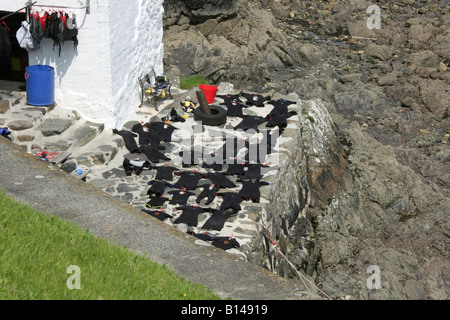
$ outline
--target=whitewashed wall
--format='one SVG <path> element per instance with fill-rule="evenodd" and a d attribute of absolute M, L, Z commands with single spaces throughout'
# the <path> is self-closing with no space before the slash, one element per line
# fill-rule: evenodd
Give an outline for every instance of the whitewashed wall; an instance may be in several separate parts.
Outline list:
<path fill-rule="evenodd" d="M 152 65 L 158 74 L 162 74 L 163 45 L 162 44 L 163 28 L 162 24 L 163 12 L 162 0 L 91 0 L 90 14 L 86 14 L 86 9 L 63 9 L 76 14 L 79 32 L 78 36 L 79 44 L 75 51 L 71 41 L 65 42 L 59 56 L 57 47 L 53 48 L 53 40 L 43 39 L 40 50 L 29 51 L 29 65 L 40 64 L 52 65 L 55 69 L 55 100 L 58 107 L 75 109 L 87 120 L 104 123 L 106 128 L 121 128 L 133 111 L 140 103 L 140 90 L 137 79 L 150 71 Z M 42 4 L 79 7 L 85 5 L 85 0 L 41 0 L 36 4 Z M 18 0 L 9 0 L 0 2 L 0 10 L 13 11 L 24 6 L 26 1 Z M 35 9 L 41 10 L 40 6 Z"/>

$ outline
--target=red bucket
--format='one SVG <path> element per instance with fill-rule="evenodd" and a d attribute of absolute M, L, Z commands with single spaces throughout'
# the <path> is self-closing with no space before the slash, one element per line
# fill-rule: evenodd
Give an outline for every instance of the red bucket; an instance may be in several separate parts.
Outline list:
<path fill-rule="evenodd" d="M 199 89 L 203 90 L 207 101 L 209 105 L 215 101 L 216 94 L 218 90 L 218 87 L 210 85 L 199 85 Z"/>

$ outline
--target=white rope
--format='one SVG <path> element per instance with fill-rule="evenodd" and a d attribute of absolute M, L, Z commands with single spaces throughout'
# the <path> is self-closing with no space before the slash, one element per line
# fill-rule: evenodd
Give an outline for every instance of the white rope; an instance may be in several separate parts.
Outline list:
<path fill-rule="evenodd" d="M 305 280 L 307 281 L 321 293 L 330 300 L 332 300 L 332 298 L 330 297 L 325 293 L 321 290 L 312 282 L 306 277 L 299 272 L 296 268 L 287 258 L 281 251 L 282 250 L 278 250 L 278 251 L 288 263 L 296 272 L 302 281 L 305 286 L 308 291 L 309 289 L 307 284 L 303 281 Z M 271 245 L 275 247 L 273 244 Z"/>

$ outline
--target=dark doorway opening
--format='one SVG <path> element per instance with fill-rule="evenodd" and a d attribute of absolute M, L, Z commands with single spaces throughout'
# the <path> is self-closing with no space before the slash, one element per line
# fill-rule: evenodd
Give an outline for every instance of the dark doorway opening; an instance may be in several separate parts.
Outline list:
<path fill-rule="evenodd" d="M 12 81 L 25 82 L 24 74 L 26 66 L 28 66 L 28 53 L 26 49 L 20 47 L 16 37 L 17 30 L 21 27 L 21 23 L 26 20 L 26 13 L 17 13 L 8 17 L 2 22 L 0 22 L 0 80 L 7 80 Z M 12 12 L 0 11 L 0 18 L 6 16 Z"/>

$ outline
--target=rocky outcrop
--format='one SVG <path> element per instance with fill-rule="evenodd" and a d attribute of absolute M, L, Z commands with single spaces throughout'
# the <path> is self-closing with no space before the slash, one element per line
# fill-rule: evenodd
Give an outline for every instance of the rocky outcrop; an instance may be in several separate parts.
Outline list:
<path fill-rule="evenodd" d="M 449 183 L 447 164 L 450 158 L 449 139 L 450 66 L 448 5 L 445 1 L 427 2 L 405 0 L 398 3 L 378 1 L 382 16 L 382 28 L 371 30 L 366 27 L 368 1 L 348 0 L 332 2 L 281 0 L 232 2 L 234 8 L 224 7 L 224 15 L 211 15 L 198 19 L 185 7 L 166 12 L 165 61 L 167 70 L 173 73 L 187 75 L 199 73 L 218 83 L 225 80 L 234 83 L 237 88 L 253 89 L 260 92 L 295 93 L 303 103 L 302 126 L 285 131 L 295 142 L 284 146 L 278 178 L 260 223 L 257 245 L 249 255 L 250 259 L 286 277 L 301 281 L 314 280 L 317 286 L 332 298 L 377 299 L 447 299 L 449 295 L 448 241 Z M 381 289 L 371 289 L 367 287 L 368 267 L 374 265 L 380 267 Z"/>

